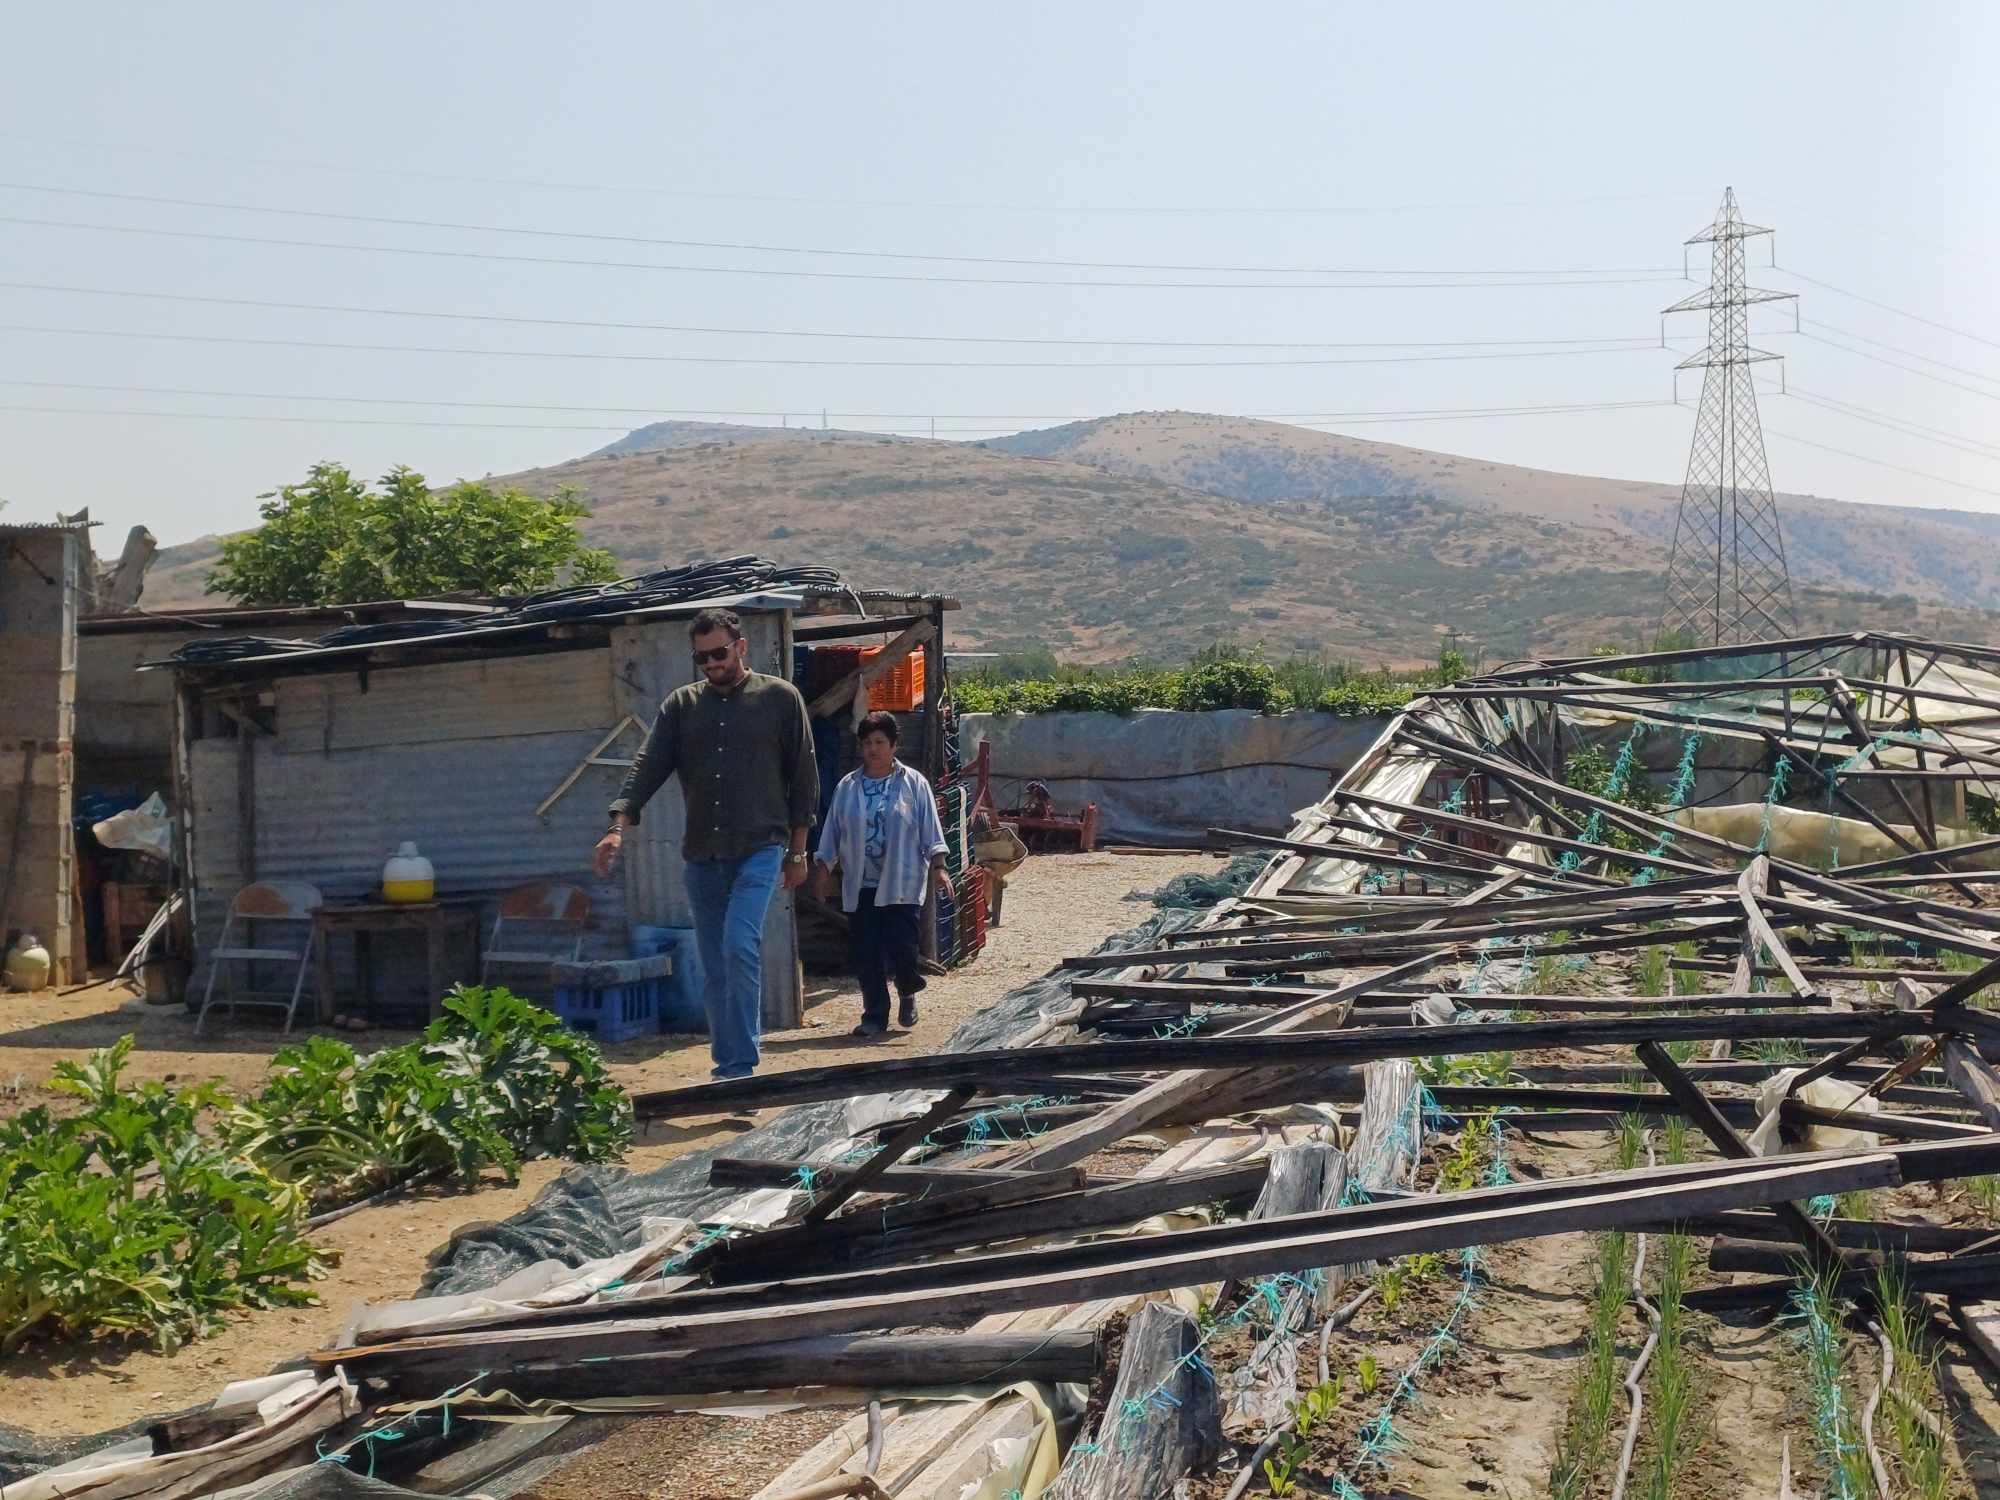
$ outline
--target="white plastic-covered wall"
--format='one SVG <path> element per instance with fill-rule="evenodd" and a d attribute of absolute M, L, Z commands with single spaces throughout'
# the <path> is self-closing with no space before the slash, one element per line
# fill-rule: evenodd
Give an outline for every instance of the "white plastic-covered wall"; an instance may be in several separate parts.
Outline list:
<path fill-rule="evenodd" d="M 1024 783 L 1034 779 L 1048 784 L 1058 810 L 1073 813 L 1089 802 L 1099 806 L 1099 841 L 1164 847 L 1200 845 L 1209 827 L 1281 833 L 1300 809 L 1314 805 L 1379 734 L 1387 717 L 1314 714 L 1263 715 L 1249 710 L 1202 712 L 1144 710 L 1128 716 L 1104 713 L 968 714 L 960 723 L 961 752 L 968 766 L 983 742 L 991 743 L 995 801 L 1003 810 L 1018 803 Z"/>

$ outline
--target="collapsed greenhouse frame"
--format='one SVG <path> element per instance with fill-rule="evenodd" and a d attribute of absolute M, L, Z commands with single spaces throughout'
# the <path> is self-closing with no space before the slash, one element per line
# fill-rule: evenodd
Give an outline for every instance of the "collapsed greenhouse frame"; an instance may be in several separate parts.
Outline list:
<path fill-rule="evenodd" d="M 239 1393 L 162 1441 L 101 1495 L 197 1494 L 326 1455 L 356 1456 L 480 1411 L 682 1409 L 801 1400 L 800 1387 L 857 1407 L 855 1419 L 759 1492 L 762 1497 L 881 1493 L 1158 1494 L 1218 1452 L 1225 1424 L 1251 1441 L 1282 1423 L 1310 1337 L 1339 1319 L 1344 1287 L 1395 1257 L 1600 1229 L 1668 1229 L 1717 1236 L 1714 1266 L 1752 1272 L 1698 1294 L 1715 1307 L 1783 1309 L 1805 1268 L 1866 1303 L 1874 1254 L 1898 1253 L 1911 1291 L 1946 1298 L 1971 1347 L 2000 1360 L 2000 1245 L 1947 1225 L 1825 1218 L 1810 1205 L 1833 1194 L 2000 1172 L 2000 1019 L 1975 1004 L 2000 978 L 2000 840 L 1968 826 L 2000 786 L 2000 650 L 1859 632 L 1743 647 L 1535 663 L 1474 678 L 1419 698 L 1284 840 L 1215 831 L 1216 843 L 1272 855 L 1248 890 L 1195 920 L 1070 961 L 1023 1007 L 946 1053 L 811 1069 L 634 1097 L 641 1121 L 804 1105 L 731 1149 L 686 1163 L 716 1191 L 686 1190 L 619 1255 L 575 1268 L 542 1263 L 478 1291 L 372 1307 L 306 1369 Z M 1686 1120 L 1719 1160 L 1411 1194 L 1424 1133 L 1477 1114 L 1494 1133 L 1616 1132 L 1623 1117 Z M 1702 985 L 1695 993 L 1528 993 L 1548 965 L 1655 953 Z M 1243 1369 L 1210 1369 L 1188 1290 L 1220 1286 L 1221 1323 L 1249 1320 L 1259 1337 Z M 1191 1131 L 1129 1177 L 1086 1167 L 1105 1148 L 1169 1126 Z M 1511 1055 L 1507 1078 L 1459 1084 L 1420 1077 L 1420 1062 L 1475 1053 Z M 1072 1386 L 1110 1382 L 1100 1417 L 1080 1424 Z M 69 1493 L 83 1473 L 50 1471 L 18 1494 Z M 1104 1324 L 1130 1312 L 1115 1370 L 1105 1370 Z M 1592 753 L 1603 775 L 1592 791 L 1564 772 Z M 1777 1042 L 1801 1062 L 1731 1054 Z"/>

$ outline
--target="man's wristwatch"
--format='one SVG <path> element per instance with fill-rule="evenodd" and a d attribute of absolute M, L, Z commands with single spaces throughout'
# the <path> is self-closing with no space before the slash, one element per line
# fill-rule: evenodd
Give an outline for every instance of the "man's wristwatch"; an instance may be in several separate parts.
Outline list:
<path fill-rule="evenodd" d="M 785 859 L 786 864 L 805 864 L 808 860 L 808 855 L 802 851 L 787 851 Z"/>

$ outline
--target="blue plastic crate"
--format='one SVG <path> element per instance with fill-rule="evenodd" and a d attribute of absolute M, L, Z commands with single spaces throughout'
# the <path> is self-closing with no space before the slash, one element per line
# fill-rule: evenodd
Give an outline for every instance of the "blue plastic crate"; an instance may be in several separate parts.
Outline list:
<path fill-rule="evenodd" d="M 672 965 L 665 955 L 618 961 L 563 963 L 552 964 L 553 1010 L 573 1030 L 590 1034 L 603 1045 L 659 1032 L 663 1003 Z"/>
<path fill-rule="evenodd" d="M 635 958 L 666 954 L 672 962 L 672 973 L 663 980 L 663 996 L 658 1026 L 661 1032 L 707 1034 L 708 1024 L 703 999 L 704 973 L 694 929 L 635 924 L 631 929 L 630 942 Z"/>

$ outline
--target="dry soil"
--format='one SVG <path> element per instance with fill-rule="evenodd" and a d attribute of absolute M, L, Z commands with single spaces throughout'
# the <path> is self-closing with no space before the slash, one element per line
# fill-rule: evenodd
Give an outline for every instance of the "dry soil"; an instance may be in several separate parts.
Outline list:
<path fill-rule="evenodd" d="M 356 1302 L 398 1299 L 414 1292 L 430 1254 L 462 1223 L 504 1219 L 525 1206 L 560 1171 L 560 1163 L 530 1162 L 515 1186 L 494 1180 L 472 1192 L 436 1193 L 364 1210 L 320 1229 L 315 1240 L 341 1256 L 338 1266 L 318 1286 L 319 1306 L 252 1313 L 170 1356 L 105 1342 L 39 1348 L 0 1361 L 0 1411 L 7 1421 L 44 1434 L 86 1434 L 197 1403 L 233 1379 L 257 1375 L 333 1337 Z M 808 980 L 806 1026 L 766 1037 L 766 1072 L 938 1049 L 959 1022 L 1069 956 L 1146 919 L 1154 909 L 1126 898 L 1187 871 L 1215 872 L 1219 861 L 1203 855 L 1134 856 L 1102 854 L 1032 858 L 1010 885 L 1001 928 L 975 963 L 930 982 L 917 1028 L 874 1043 L 855 1042 L 846 1034 L 859 1018 L 859 996 L 846 978 Z M 44 1087 L 55 1060 L 80 1057 L 131 1032 L 138 1040 L 126 1077 L 192 1083 L 213 1077 L 246 1093 L 261 1087 L 272 1053 L 287 1039 L 248 1013 L 234 1025 L 215 1020 L 199 1040 L 181 1007 L 149 1007 L 121 988 L 101 986 L 72 994 L 0 995 L 0 1112 L 59 1100 Z M 680 1036 L 630 1042 L 606 1049 L 616 1079 L 631 1091 L 705 1081 L 710 1065 L 704 1038 Z M 747 1124 L 739 1119 L 657 1127 L 635 1143 L 627 1165 L 645 1171 Z M 365 1049 L 407 1040 L 413 1033 L 378 1030 L 352 1040 Z"/>

